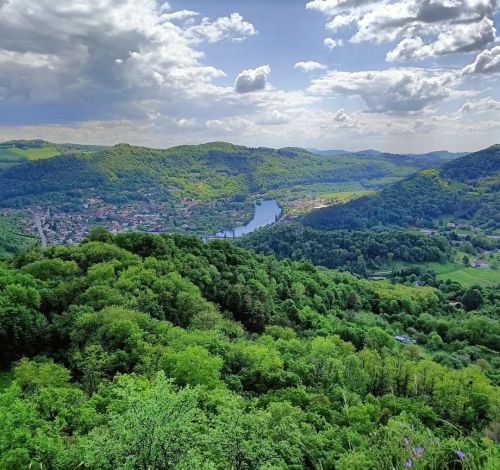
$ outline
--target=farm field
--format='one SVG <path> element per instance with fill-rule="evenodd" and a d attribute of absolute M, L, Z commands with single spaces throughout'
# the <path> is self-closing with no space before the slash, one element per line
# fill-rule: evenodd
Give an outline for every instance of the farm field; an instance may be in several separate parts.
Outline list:
<path fill-rule="evenodd" d="M 465 266 L 461 261 L 463 257 L 464 253 L 460 252 L 455 255 L 454 261 L 443 263 L 436 262 L 426 263 L 403 263 L 401 262 L 395 263 L 389 268 L 379 271 L 373 275 L 388 275 L 390 271 L 417 265 L 428 268 L 436 272 L 438 279 L 455 281 L 460 283 L 465 287 L 469 287 L 473 285 L 494 286 L 500 283 L 500 270 L 489 268 L 474 268 L 469 266 Z"/>
<path fill-rule="evenodd" d="M 18 155 L 25 158 L 29 160 L 37 160 L 49 158 L 56 156 L 61 154 L 61 151 L 56 148 L 47 147 L 35 148 L 29 148 L 23 149 L 14 147 L 8 150 L 14 154 Z"/>
<path fill-rule="evenodd" d="M 448 279 L 458 282 L 465 287 L 469 287 L 475 284 L 493 286 L 500 283 L 500 271 L 489 268 L 478 268 L 466 267 L 455 262 L 446 264 L 434 263 L 430 263 L 429 267 L 438 273 L 438 278 L 445 280 Z"/>

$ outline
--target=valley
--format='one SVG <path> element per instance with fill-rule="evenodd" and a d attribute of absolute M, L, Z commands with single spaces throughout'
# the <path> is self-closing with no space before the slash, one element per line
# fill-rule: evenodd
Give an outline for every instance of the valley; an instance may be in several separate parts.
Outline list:
<path fill-rule="evenodd" d="M 296 149 L 253 149 L 220 143 L 161 150 L 121 145 L 90 152 L 56 155 L 14 163 L 0 171 L 0 329 L 0 402 L 2 423 L 0 469 L 24 468 L 34 462 L 49 468 L 122 468 L 141 459 L 153 468 L 205 468 L 197 463 L 208 462 L 209 468 L 341 468 L 381 468 L 419 458 L 423 468 L 454 468 L 458 450 L 471 469 L 495 468 L 498 461 L 495 437 L 498 407 L 500 242 L 498 204 L 499 151 L 497 147 L 447 161 L 435 169 L 392 156 L 323 156 Z M 159 419 L 162 445 L 178 446 L 175 456 L 149 458 L 142 445 Z M 231 447 L 237 435 L 246 450 Z M 176 432 L 167 435 L 165 422 L 172 423 Z M 418 447 L 407 449 L 410 438 Z M 268 458 L 274 467 L 261 466 Z M 162 446 L 152 445 L 156 456 Z"/>
<path fill-rule="evenodd" d="M 249 222 L 253 216 L 252 200 L 274 198 L 283 209 L 287 221 L 308 210 L 374 192 L 428 165 L 428 159 L 420 157 L 367 155 L 338 155 L 330 157 L 313 154 L 303 149 L 291 148 L 278 149 L 242 147 L 220 142 L 158 150 L 121 144 L 113 147 L 54 144 L 43 141 L 14 141 L 0 144 L 0 159 L 6 163 L 0 170 L 0 210 L 18 214 L 18 220 L 28 220 L 16 226 L 16 230 L 35 237 L 40 234 L 35 222 L 39 219 L 48 243 L 64 244 L 80 242 L 93 226 L 103 226 L 115 233 L 125 230 L 138 230 L 153 233 L 176 231 L 207 237 Z"/>
<path fill-rule="evenodd" d="M 0 0 L 0 470 L 500 470 L 500 0 L 305 0 L 299 1 L 217 0 Z"/>

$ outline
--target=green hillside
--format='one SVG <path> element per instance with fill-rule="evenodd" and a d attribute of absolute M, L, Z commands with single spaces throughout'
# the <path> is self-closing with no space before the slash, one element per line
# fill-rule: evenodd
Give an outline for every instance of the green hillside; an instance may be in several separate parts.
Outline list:
<path fill-rule="evenodd" d="M 20 249 L 26 248 L 37 243 L 37 239 L 33 236 L 23 232 L 22 227 L 26 226 L 27 214 L 17 213 L 0 213 L 0 257 L 15 254 Z"/>
<path fill-rule="evenodd" d="M 105 470 L 124 469 L 232 469 L 253 470 L 318 469 L 333 470 L 409 468 L 436 469 L 498 469 L 499 453 L 494 441 L 499 414 L 499 349 L 498 298 L 488 289 L 463 290 L 453 285 L 447 293 L 428 287 L 413 287 L 360 280 L 353 275 L 256 254 L 220 240 L 205 243 L 196 238 L 178 235 L 120 234 L 115 236 L 97 229 L 82 244 L 43 250 L 33 249 L 0 266 L 0 421 L 0 470 L 29 468 Z M 462 301 L 465 309 L 449 306 L 449 299 Z"/>
<path fill-rule="evenodd" d="M 132 229 L 152 232 L 183 231 L 205 236 L 245 223 L 252 217 L 252 200 L 264 197 L 276 199 L 285 209 L 321 205 L 324 198 L 329 201 L 340 191 L 372 192 L 413 173 L 422 167 L 422 162 L 412 159 L 349 155 L 329 157 L 319 156 L 298 148 L 251 148 L 220 142 L 163 149 L 153 149 L 122 144 L 107 148 L 66 144 L 53 144 L 42 141 L 15 141 L 2 144 L 4 159 L 3 170 L 0 164 L 0 208 L 38 211 L 49 243 L 72 243 L 81 240 L 91 226 L 103 225 L 114 231 Z"/>
<path fill-rule="evenodd" d="M 41 140 L 17 140 L 0 143 L 0 170 L 17 165 L 24 162 L 34 160 L 41 160 L 50 158 L 70 152 L 92 152 L 100 150 L 104 148 L 103 146 L 96 146 L 72 144 L 56 144 Z"/>
<path fill-rule="evenodd" d="M 319 157 L 301 149 L 288 149 L 248 148 L 225 143 L 211 143 L 197 146 L 182 146 L 164 150 L 149 149 L 122 144 L 94 153 L 80 153 L 74 152 L 55 158 L 29 162 L 9 168 L 0 173 L 0 197 L 3 205 L 29 204 L 36 195 L 37 200 L 64 196 L 69 191 L 89 189 L 99 185 L 103 193 L 133 190 L 140 186 L 161 188 L 176 197 L 191 197 L 201 200 L 208 200 L 215 197 L 232 197 L 241 193 L 245 195 L 303 184 L 367 181 L 390 177 L 402 177 L 415 171 L 416 166 L 404 161 L 391 161 L 375 156 L 370 158 L 355 156 Z M 46 147 L 36 151 L 50 153 L 52 148 Z"/>
<path fill-rule="evenodd" d="M 289 224 L 278 224 L 263 228 L 241 238 L 237 243 L 242 246 L 264 254 L 272 254 L 280 258 L 289 258 L 295 260 L 309 260 L 315 264 L 333 268 L 342 268 L 360 275 L 365 276 L 391 262 L 398 261 L 407 263 L 432 262 L 444 262 L 450 259 L 452 251 L 451 243 L 443 236 L 428 237 L 416 231 L 400 231 L 392 230 L 370 231 L 320 230 L 302 226 L 296 222 Z"/>
<path fill-rule="evenodd" d="M 434 227 L 439 219 L 444 217 L 468 221 L 474 225 L 489 230 L 500 228 L 500 146 L 496 145 L 483 150 L 457 159 L 438 169 L 425 170 L 384 189 L 376 195 L 363 197 L 344 204 L 332 206 L 315 211 L 305 216 L 304 223 L 312 227 L 334 229 L 365 229 L 380 226 L 407 226 Z"/>

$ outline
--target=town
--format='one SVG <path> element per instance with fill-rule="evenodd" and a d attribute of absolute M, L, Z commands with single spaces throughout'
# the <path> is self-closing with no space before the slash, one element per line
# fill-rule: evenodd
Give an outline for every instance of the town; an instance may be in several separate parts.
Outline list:
<path fill-rule="evenodd" d="M 171 231 L 180 231 L 203 235 L 214 233 L 222 227 L 229 227 L 234 223 L 242 223 L 251 216 L 250 206 L 246 204 L 223 201 L 213 201 L 209 203 L 199 203 L 189 199 L 182 199 L 177 203 L 158 201 L 152 199 L 136 201 L 123 204 L 116 204 L 104 201 L 101 197 L 93 197 L 85 200 L 77 210 L 65 211 L 49 206 L 36 206 L 30 209 L 30 216 L 25 228 L 25 232 L 39 238 L 44 246 L 56 244 L 71 244 L 80 242 L 88 233 L 93 226 L 101 226 L 106 228 L 112 233 L 117 233 L 125 231 L 139 231 L 151 233 L 159 233 Z"/>

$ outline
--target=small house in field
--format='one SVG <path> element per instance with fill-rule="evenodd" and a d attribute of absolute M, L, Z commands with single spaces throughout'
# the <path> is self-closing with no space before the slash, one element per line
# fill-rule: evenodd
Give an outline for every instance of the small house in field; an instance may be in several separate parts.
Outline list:
<path fill-rule="evenodd" d="M 488 264 L 480 260 L 474 260 L 471 264 L 472 267 L 477 269 L 481 269 L 488 268 L 489 266 Z"/>

